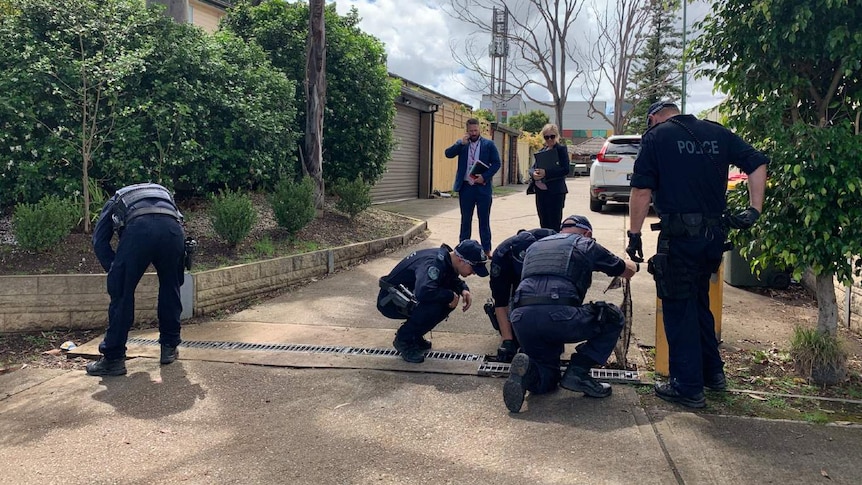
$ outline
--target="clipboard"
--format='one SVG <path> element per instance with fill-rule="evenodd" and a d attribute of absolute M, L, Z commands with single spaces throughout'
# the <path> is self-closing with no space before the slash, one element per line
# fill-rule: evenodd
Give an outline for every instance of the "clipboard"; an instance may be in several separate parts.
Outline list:
<path fill-rule="evenodd" d="M 546 171 L 560 167 L 560 163 L 557 150 L 547 150 L 535 153 L 535 168 L 539 168 Z"/>

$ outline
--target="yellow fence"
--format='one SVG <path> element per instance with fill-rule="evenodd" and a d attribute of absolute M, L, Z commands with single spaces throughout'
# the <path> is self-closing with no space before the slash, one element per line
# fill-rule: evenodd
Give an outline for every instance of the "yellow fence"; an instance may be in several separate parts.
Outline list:
<path fill-rule="evenodd" d="M 457 169 L 457 158 L 447 159 L 444 153 L 445 149 L 449 147 L 458 139 L 464 135 L 466 128 L 466 120 L 473 116 L 471 112 L 460 107 L 460 105 L 442 104 L 434 116 L 434 126 L 432 162 L 433 171 L 432 176 L 432 191 L 451 192 Z M 488 137 L 489 133 L 485 132 L 483 136 Z"/>

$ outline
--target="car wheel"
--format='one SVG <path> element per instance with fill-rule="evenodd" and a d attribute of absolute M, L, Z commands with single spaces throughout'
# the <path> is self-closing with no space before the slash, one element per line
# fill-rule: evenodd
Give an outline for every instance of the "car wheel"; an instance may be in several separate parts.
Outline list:
<path fill-rule="evenodd" d="M 604 202 L 600 200 L 595 199 L 591 199 L 590 202 L 590 210 L 593 212 L 601 212 L 604 205 Z"/>

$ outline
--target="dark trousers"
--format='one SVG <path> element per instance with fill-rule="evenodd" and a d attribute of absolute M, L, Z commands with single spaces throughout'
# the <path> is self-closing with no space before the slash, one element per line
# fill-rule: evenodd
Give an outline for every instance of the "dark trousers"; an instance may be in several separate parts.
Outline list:
<path fill-rule="evenodd" d="M 723 245 L 723 238 L 692 237 L 671 238 L 668 253 L 669 262 L 674 267 L 681 265 L 689 269 L 691 290 L 687 298 L 662 298 L 663 321 L 669 349 L 669 371 L 672 384 L 679 393 L 685 396 L 692 396 L 703 391 L 704 377 L 711 377 L 723 371 L 724 364 L 721 358 L 715 333 L 715 320 L 709 307 L 709 282 L 711 274 L 717 270 L 721 260 Z"/>
<path fill-rule="evenodd" d="M 99 346 L 99 351 L 108 359 L 117 359 L 125 356 L 128 333 L 134 321 L 135 305 L 135 289 L 150 263 L 155 267 L 159 281 L 157 316 L 159 323 L 159 343 L 176 347 L 180 342 L 180 317 L 182 310 L 179 287 L 183 284 L 184 232 L 180 224 L 172 217 L 154 214 L 137 217 L 127 225 L 119 240 L 115 259 L 107 275 L 107 288 L 110 298 L 108 314 L 108 326 L 104 339 Z"/>
<path fill-rule="evenodd" d="M 605 363 L 615 347 L 622 329 L 622 323 L 600 325 L 597 312 L 592 306 L 587 305 L 576 307 L 557 305 L 536 305 L 517 308 L 511 312 L 511 324 L 521 346 L 521 351 L 530 357 L 531 364 L 536 366 L 539 377 L 535 386 L 527 390 L 537 394 L 545 393 L 556 389 L 560 379 L 560 355 L 564 351 L 564 343 L 584 342 L 576 347 L 577 353 L 599 363 Z"/>
<path fill-rule="evenodd" d="M 560 231 L 563 214 L 563 209 L 565 205 L 566 193 L 550 193 L 546 190 L 537 190 L 535 196 L 536 208 L 540 223 L 540 227 L 554 230 L 555 231 Z"/>
<path fill-rule="evenodd" d="M 461 215 L 461 220 L 459 238 L 459 242 L 468 239 L 472 239 L 472 224 L 474 207 L 478 216 L 479 233 L 482 246 L 486 253 L 490 253 L 491 247 L 490 213 L 492 202 L 492 192 L 483 187 L 477 186 L 472 186 L 464 182 L 459 192 L 459 203 Z"/>
<path fill-rule="evenodd" d="M 381 301 L 389 295 L 388 291 L 382 289 L 378 295 L 377 304 L 377 308 L 380 313 L 388 318 L 398 320 L 406 318 L 406 322 L 400 327 L 396 334 L 396 338 L 403 341 L 415 341 L 422 337 L 445 319 L 446 319 L 453 309 L 449 308 L 448 303 L 439 303 L 419 302 L 413 309 L 409 316 L 402 314 L 396 306 L 391 302 L 381 306 Z"/>

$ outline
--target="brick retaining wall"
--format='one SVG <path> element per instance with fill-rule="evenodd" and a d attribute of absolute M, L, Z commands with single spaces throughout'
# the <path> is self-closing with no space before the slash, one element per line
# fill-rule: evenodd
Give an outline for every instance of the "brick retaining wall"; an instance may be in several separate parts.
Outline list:
<path fill-rule="evenodd" d="M 335 248 L 223 268 L 192 273 L 193 285 L 192 304 L 194 316 L 203 316 L 241 302 L 288 286 L 295 283 L 317 277 L 354 265 L 387 249 L 402 247 L 428 227 L 424 221 L 418 223 L 403 235 Z M 104 328 L 107 324 L 107 310 L 109 299 L 106 289 L 106 274 L 73 275 L 0 276 L 0 333 L 46 330 L 58 328 Z M 136 322 L 146 323 L 156 320 L 158 280 L 154 273 L 146 273 L 136 290 Z"/>

